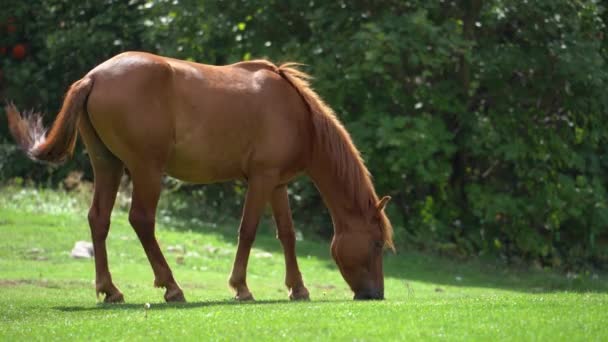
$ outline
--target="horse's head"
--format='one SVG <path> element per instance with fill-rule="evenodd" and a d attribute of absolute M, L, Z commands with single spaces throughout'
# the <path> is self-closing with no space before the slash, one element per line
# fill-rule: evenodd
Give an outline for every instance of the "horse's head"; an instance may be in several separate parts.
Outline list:
<path fill-rule="evenodd" d="M 387 232 L 388 221 L 383 212 L 384 208 L 390 197 L 384 197 L 364 215 L 353 215 L 344 224 L 348 225 L 348 229 L 342 229 L 334 236 L 331 247 L 332 255 L 339 268 L 342 275 L 355 294 L 353 299 L 374 299 L 379 300 L 384 298 L 384 288 L 382 258 L 384 246 L 388 243 L 392 248 L 392 242 Z"/>

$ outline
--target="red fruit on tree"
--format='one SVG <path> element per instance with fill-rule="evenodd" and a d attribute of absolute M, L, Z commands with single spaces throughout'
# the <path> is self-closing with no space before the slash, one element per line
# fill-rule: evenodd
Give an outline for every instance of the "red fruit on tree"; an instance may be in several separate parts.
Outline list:
<path fill-rule="evenodd" d="M 17 60 L 21 60 L 25 57 L 26 53 L 26 49 L 24 44 L 16 44 L 13 48 L 11 54 L 13 58 Z"/>

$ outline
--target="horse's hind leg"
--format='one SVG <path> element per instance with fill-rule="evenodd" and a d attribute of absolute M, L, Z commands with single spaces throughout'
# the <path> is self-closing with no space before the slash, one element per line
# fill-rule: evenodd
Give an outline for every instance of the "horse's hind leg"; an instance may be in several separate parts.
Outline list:
<path fill-rule="evenodd" d="M 295 234 L 287 191 L 287 187 L 283 185 L 276 188 L 273 192 L 271 202 L 273 213 L 277 228 L 277 236 L 281 243 L 284 251 L 286 270 L 285 283 L 289 291 L 289 298 L 292 300 L 309 300 L 309 293 L 303 282 L 296 258 L 295 247 Z"/>
<path fill-rule="evenodd" d="M 88 218 L 93 242 L 95 258 L 96 278 L 96 292 L 105 294 L 104 302 L 124 302 L 123 295 L 117 287 L 113 284 L 107 260 L 106 239 L 109 232 L 111 212 L 114 204 L 118 188 L 123 171 L 122 165 L 119 160 L 112 161 L 106 160 L 102 162 L 98 161 L 94 164 L 95 182 L 95 188 L 93 202 L 88 214 Z"/>
<path fill-rule="evenodd" d="M 129 215 L 129 220 L 139 238 L 154 272 L 155 278 L 154 285 L 157 287 L 162 287 L 166 289 L 164 297 L 167 302 L 184 302 L 185 298 L 181 289 L 174 279 L 172 272 L 159 246 L 155 236 L 155 215 L 161 189 L 161 172 L 157 172 L 151 171 L 155 168 L 146 166 L 135 170 L 130 170 L 133 182 L 133 194 L 131 207 Z"/>
<path fill-rule="evenodd" d="M 106 240 L 110 226 L 110 218 L 123 170 L 123 163 L 113 155 L 101 141 L 86 116 L 80 122 L 80 132 L 85 144 L 93 167 L 94 177 L 94 192 L 93 201 L 88 216 L 94 250 L 96 277 L 96 292 L 105 294 L 104 302 L 124 302 L 123 293 L 113 284 L 108 264 L 106 246 Z"/>

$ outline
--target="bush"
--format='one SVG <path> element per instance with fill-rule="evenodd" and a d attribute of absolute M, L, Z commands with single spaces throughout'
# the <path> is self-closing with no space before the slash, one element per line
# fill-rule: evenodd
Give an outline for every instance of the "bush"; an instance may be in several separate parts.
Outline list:
<path fill-rule="evenodd" d="M 608 124 L 604 118 L 608 107 L 607 80 L 606 10 L 595 1 L 541 0 L 518 2 L 469 0 L 455 1 L 304 2 L 300 1 L 132 1 L 125 3 L 102 1 L 73 5 L 62 1 L 38 0 L 35 5 L 14 2 L 0 21 L 17 20 L 18 34 L 1 38 L 2 47 L 26 41 L 27 55 L 21 60 L 2 58 L 5 95 L 23 106 L 41 105 L 45 109 L 57 109 L 64 89 L 94 65 L 121 50 L 140 49 L 215 65 L 265 56 L 275 61 L 295 60 L 308 64 L 317 90 L 339 114 L 365 156 L 380 193 L 394 196 L 389 211 L 401 243 L 460 256 L 490 253 L 512 260 L 525 260 L 546 265 L 571 267 L 604 266 L 608 263 L 608 152 Z M 318 213 L 321 201 L 310 183 L 299 181 L 291 189 L 296 214 Z M 35 172 L 9 148 L 2 149 L 12 161 L 1 164 L 1 176 L 27 175 L 40 181 L 53 174 L 42 168 Z M 196 196 L 210 197 L 239 198 L 239 186 L 227 186 L 195 191 Z M 320 221 L 314 220 L 308 229 L 327 234 L 327 216 Z M 2 126 L 0 136 L 6 141 L 7 132 Z M 83 156 L 76 163 L 87 165 Z"/>

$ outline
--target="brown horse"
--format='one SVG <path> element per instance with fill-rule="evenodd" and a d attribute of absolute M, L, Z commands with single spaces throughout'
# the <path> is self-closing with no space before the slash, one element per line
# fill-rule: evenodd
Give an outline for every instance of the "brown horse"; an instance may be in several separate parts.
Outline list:
<path fill-rule="evenodd" d="M 270 201 L 277 228 L 277 236 L 283 246 L 286 268 L 285 282 L 291 299 L 309 299 L 309 293 L 303 282 L 295 254 L 295 238 L 287 192 L 287 183 L 303 171 L 312 178 L 331 214 L 335 232 L 331 245 L 332 256 L 357 299 L 382 299 L 384 295 L 382 253 L 384 245 L 393 249 L 391 226 L 383 210 L 390 197 L 378 198 L 367 170 L 349 135 L 332 111 L 309 86 L 307 75 L 296 69 L 294 64 L 275 65 L 263 60 L 243 62 L 225 66 L 210 66 L 137 52 L 128 52 L 116 56 L 96 67 L 69 88 L 59 114 L 47 135 L 37 115 L 21 115 L 12 104 L 6 107 L 10 131 L 19 145 L 34 160 L 60 162 L 71 156 L 79 132 L 86 146 L 94 172 L 94 197 L 88 216 L 94 246 L 97 293 L 105 294 L 105 302 L 123 302 L 123 294 L 113 283 L 108 266 L 105 241 L 110 228 L 110 216 L 124 167 L 128 169 L 134 185 L 129 220 L 141 242 L 155 274 L 154 286 L 166 288 L 165 301 L 185 301 L 183 292 L 175 280 L 155 237 L 155 215 L 163 173 L 192 183 L 209 183 L 237 179 L 247 180 L 248 188 L 239 230 L 238 246 L 229 283 L 239 300 L 254 299 L 246 284 L 246 267 L 260 217 Z"/>

